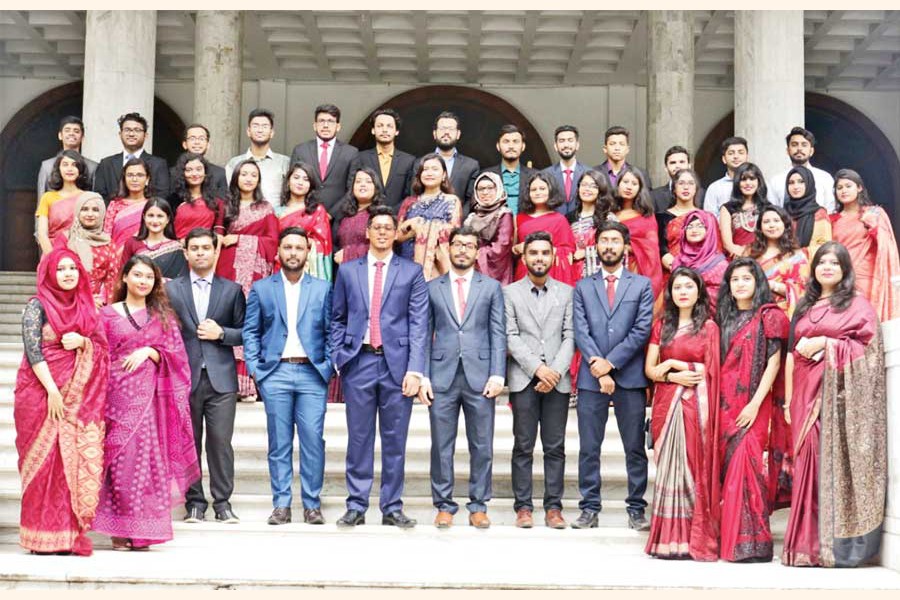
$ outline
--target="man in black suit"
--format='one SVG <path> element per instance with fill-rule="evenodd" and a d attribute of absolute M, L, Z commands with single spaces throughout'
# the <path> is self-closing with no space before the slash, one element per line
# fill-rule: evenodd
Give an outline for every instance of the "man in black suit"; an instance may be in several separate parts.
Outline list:
<path fill-rule="evenodd" d="M 665 153 L 664 162 L 668 175 L 667 183 L 651 190 L 651 196 L 653 200 L 655 212 L 664 212 L 674 200 L 673 178 L 677 172 L 683 169 L 692 169 L 690 154 L 686 148 L 677 145 L 669 148 Z M 695 199 L 695 204 L 698 208 L 702 208 L 706 190 L 702 187 L 698 187 Z"/>
<path fill-rule="evenodd" d="M 458 196 L 462 204 L 462 216 L 465 217 L 468 213 L 471 200 L 474 194 L 475 181 L 480 169 L 479 163 L 474 159 L 460 154 L 456 147 L 461 135 L 460 120 L 456 114 L 445 110 L 439 114 L 435 120 L 433 132 L 433 137 L 436 143 L 435 153 L 437 153 L 444 159 L 454 193 Z M 413 171 L 419 166 L 417 161 Z"/>
<path fill-rule="evenodd" d="M 538 171 L 520 163 L 520 159 L 526 147 L 524 132 L 514 124 L 505 124 L 500 129 L 498 140 L 496 146 L 501 158 L 500 164 L 483 169 L 500 175 L 507 194 L 507 205 L 514 215 L 518 214 L 519 199 L 524 196 L 530 177 Z"/>
<path fill-rule="evenodd" d="M 201 457 L 201 444 L 205 420 L 207 461 L 210 474 L 210 485 L 216 521 L 227 523 L 240 522 L 229 504 L 234 485 L 234 455 L 232 444 L 238 386 L 233 348 L 242 344 L 242 330 L 245 312 L 245 298 L 239 285 L 214 274 L 218 237 L 209 229 L 197 228 L 190 231 L 185 240 L 185 255 L 190 269 L 189 273 L 170 281 L 165 289 L 181 324 L 181 332 L 191 368 L 190 409 L 197 455 Z M 208 503 L 205 497 L 201 478 L 192 484 L 187 492 L 185 523 L 197 523 L 203 520 Z"/>
<path fill-rule="evenodd" d="M 181 147 L 187 152 L 198 154 L 205 156 L 209 149 L 211 136 L 207 127 L 199 123 L 191 123 L 185 130 Z M 228 190 L 228 184 L 224 167 L 209 162 L 209 173 L 207 174 L 211 181 L 214 198 L 227 198 Z M 181 202 L 181 198 L 175 194 L 174 185 L 177 176 L 174 164 L 170 170 L 170 180 L 171 187 L 169 201 L 174 211 Z"/>
<path fill-rule="evenodd" d="M 395 148 L 395 140 L 400 131 L 401 121 L 399 114 L 394 109 L 384 108 L 375 111 L 371 117 L 372 127 L 372 134 L 375 138 L 376 148 L 358 152 L 350 167 L 347 188 L 352 188 L 352 179 L 356 171 L 362 167 L 369 167 L 379 174 L 387 205 L 396 211 L 404 199 L 409 195 L 415 160 L 413 156 Z"/>
<path fill-rule="evenodd" d="M 357 148 L 335 138 L 341 127 L 340 118 L 342 113 L 336 105 L 324 104 L 315 108 L 313 125 L 316 137 L 312 140 L 297 145 L 292 152 L 290 163 L 303 162 L 312 165 L 318 186 L 317 195 L 319 200 L 325 207 L 333 218 L 337 218 L 340 211 L 340 202 L 347 190 L 350 167 L 358 152 Z"/>
<path fill-rule="evenodd" d="M 560 159 L 558 163 L 546 168 L 543 172 L 551 175 L 555 178 L 565 200 L 561 205 L 557 207 L 556 211 L 567 216 L 574 208 L 578 192 L 578 182 L 582 174 L 587 170 L 587 166 L 577 161 L 577 153 L 580 147 L 579 134 L 577 127 L 570 125 L 561 125 L 554 131 L 554 147 Z"/>
<path fill-rule="evenodd" d="M 103 158 L 98 166 L 94 177 L 93 190 L 101 195 L 108 204 L 118 193 L 122 170 L 126 162 L 133 158 L 142 158 L 149 168 L 152 189 L 151 193 L 156 196 L 167 197 L 169 192 L 169 175 L 168 166 L 165 159 L 150 154 L 142 149 L 145 142 L 148 124 L 146 119 L 138 113 L 128 113 L 119 117 L 120 139 L 125 151 Z"/>

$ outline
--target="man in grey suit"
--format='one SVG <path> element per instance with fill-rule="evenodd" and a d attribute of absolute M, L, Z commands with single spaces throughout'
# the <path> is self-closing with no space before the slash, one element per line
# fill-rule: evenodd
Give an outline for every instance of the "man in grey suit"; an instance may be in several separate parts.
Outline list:
<path fill-rule="evenodd" d="M 170 281 L 166 287 L 168 297 L 181 325 L 181 331 L 191 369 L 190 409 L 197 455 L 201 456 L 204 421 L 206 425 L 206 451 L 216 520 L 225 523 L 240 522 L 229 504 L 234 485 L 234 456 L 232 443 L 238 387 L 233 347 L 241 345 L 246 301 L 239 285 L 214 274 L 218 237 L 209 229 L 197 228 L 190 231 L 185 239 L 185 255 L 190 269 L 189 273 Z M 186 492 L 186 523 L 202 522 L 208 504 L 203 491 L 202 479 L 197 479 Z"/>
<path fill-rule="evenodd" d="M 81 153 L 81 148 L 84 135 L 84 125 L 80 118 L 70 115 L 62 118 L 59 125 L 58 138 L 62 146 L 59 152 L 55 155 L 42 161 L 37 180 L 37 199 L 40 200 L 41 196 L 49 190 L 49 181 L 56 159 L 63 150 L 73 150 Z M 88 182 L 92 187 L 94 174 L 98 166 L 97 162 L 82 156 L 87 166 Z"/>
<path fill-rule="evenodd" d="M 439 528 L 450 528 L 459 505 L 452 499 L 454 484 L 454 455 L 460 407 L 465 414 L 466 434 L 470 456 L 469 496 L 469 524 L 482 530 L 491 526 L 486 511 L 491 492 L 495 399 L 504 388 L 506 360 L 506 337 L 503 295 L 499 282 L 473 270 L 479 245 L 477 233 L 469 227 L 459 227 L 450 232 L 451 272 L 429 282 L 430 343 L 426 344 L 425 378 L 419 391 L 419 400 L 430 407 L 431 441 L 431 478 L 433 503 L 439 511 L 434 524 Z"/>
<path fill-rule="evenodd" d="M 583 173 L 587 170 L 587 166 L 577 161 L 577 153 L 580 147 L 579 134 L 577 127 L 570 125 L 561 125 L 554 131 L 554 147 L 561 161 L 546 168 L 543 172 L 551 174 L 555 178 L 565 200 L 561 205 L 557 207 L 556 211 L 567 216 L 574 208 L 578 192 L 578 182 Z"/>
<path fill-rule="evenodd" d="M 289 163 L 304 162 L 313 166 L 316 180 L 318 199 L 334 219 L 339 218 L 341 200 L 347 191 L 350 168 L 358 153 L 358 149 L 335 138 L 341 129 L 341 110 L 333 104 L 323 104 L 315 108 L 313 125 L 316 136 L 312 140 L 299 144 L 293 149 Z"/>
<path fill-rule="evenodd" d="M 529 276 L 504 287 L 507 340 L 509 354 L 508 374 L 513 420 L 512 486 L 515 498 L 516 526 L 522 528 L 533 527 L 532 474 L 534 449 L 539 425 L 544 459 L 545 490 L 544 495 L 545 525 L 555 529 L 563 529 L 568 526 L 562 515 L 565 463 L 565 437 L 568 413 L 568 400 L 571 389 L 570 365 L 574 354 L 574 339 L 572 313 L 573 288 L 548 276 L 555 254 L 550 234 L 541 230 L 525 236 L 523 258 Z"/>

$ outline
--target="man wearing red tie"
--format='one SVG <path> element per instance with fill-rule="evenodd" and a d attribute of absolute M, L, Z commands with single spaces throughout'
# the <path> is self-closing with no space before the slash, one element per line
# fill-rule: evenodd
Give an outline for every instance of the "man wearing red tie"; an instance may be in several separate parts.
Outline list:
<path fill-rule="evenodd" d="M 554 131 L 554 147 L 560 159 L 558 163 L 544 169 L 544 173 L 549 173 L 556 179 L 559 189 L 563 191 L 565 201 L 555 209 L 563 215 L 568 215 L 574 208 L 578 192 L 578 182 L 587 168 L 584 164 L 577 162 L 577 153 L 580 147 L 578 128 L 572 125 L 561 125 Z"/>

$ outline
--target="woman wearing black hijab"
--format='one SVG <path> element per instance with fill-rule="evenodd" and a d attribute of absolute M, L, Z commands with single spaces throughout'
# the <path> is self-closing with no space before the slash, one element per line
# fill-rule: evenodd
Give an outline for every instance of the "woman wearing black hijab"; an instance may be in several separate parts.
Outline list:
<path fill-rule="evenodd" d="M 785 203 L 784 207 L 793 219 L 795 233 L 799 246 L 806 249 L 809 257 L 813 256 L 818 248 L 823 244 L 832 239 L 831 225 L 826 209 L 820 206 L 816 200 L 816 187 L 813 173 L 805 166 L 795 166 L 788 173 L 786 179 Z"/>

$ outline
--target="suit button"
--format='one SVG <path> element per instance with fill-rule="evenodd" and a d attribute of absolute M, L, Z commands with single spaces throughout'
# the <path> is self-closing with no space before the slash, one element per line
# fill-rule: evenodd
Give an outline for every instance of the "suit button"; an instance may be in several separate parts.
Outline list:
<path fill-rule="evenodd" d="M 613 333 L 614 331 L 614 329 L 613 328 L 609 328 L 608 331 L 608 333 Z"/>

